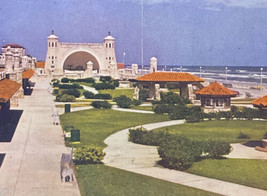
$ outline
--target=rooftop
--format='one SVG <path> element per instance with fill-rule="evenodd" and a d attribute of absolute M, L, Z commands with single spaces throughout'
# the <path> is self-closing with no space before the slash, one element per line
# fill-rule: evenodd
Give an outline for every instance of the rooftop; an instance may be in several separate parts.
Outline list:
<path fill-rule="evenodd" d="M 204 80 L 203 79 L 189 73 L 175 72 L 153 72 L 137 78 L 136 80 L 139 81 L 147 81 L 164 82 L 204 82 Z"/>
<path fill-rule="evenodd" d="M 253 101 L 252 102 L 253 105 L 261 107 L 267 107 L 267 95 L 264 96 L 259 98 Z"/>
<path fill-rule="evenodd" d="M 123 63 L 117 63 L 117 69 L 125 69 L 125 64 Z"/>
<path fill-rule="evenodd" d="M 0 102 L 4 103 L 8 101 L 19 89 L 21 86 L 22 85 L 14 81 L 8 79 L 4 79 L 0 81 Z"/>
<path fill-rule="evenodd" d="M 204 95 L 221 96 L 236 96 L 237 94 L 237 93 L 225 87 L 216 81 L 215 82 L 206 87 L 203 88 L 195 93 L 195 94 Z"/>
<path fill-rule="evenodd" d="M 26 49 L 24 47 L 18 44 L 10 43 L 11 44 L 7 44 L 1 47 L 3 48 L 7 48 L 9 46 L 12 48 L 22 48 Z"/>
<path fill-rule="evenodd" d="M 25 79 L 30 79 L 34 74 L 35 73 L 34 70 L 30 69 L 27 70 L 22 72 L 22 78 Z"/>
<path fill-rule="evenodd" d="M 45 66 L 45 62 L 44 61 L 40 61 L 36 63 L 36 68 L 44 68 Z"/>

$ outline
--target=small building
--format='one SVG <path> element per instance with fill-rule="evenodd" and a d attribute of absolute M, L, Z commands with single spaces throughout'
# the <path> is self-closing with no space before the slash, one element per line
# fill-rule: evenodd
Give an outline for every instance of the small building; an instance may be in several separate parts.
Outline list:
<path fill-rule="evenodd" d="M 45 75 L 45 62 L 43 61 L 38 61 L 36 64 L 36 71 L 37 75 Z"/>
<path fill-rule="evenodd" d="M 262 110 L 267 110 L 267 95 L 264 96 L 259 98 L 253 101 L 252 102 L 253 106 L 258 108 Z"/>
<path fill-rule="evenodd" d="M 167 85 L 172 84 L 176 85 L 180 90 L 180 96 L 192 100 L 194 99 L 193 89 L 193 85 L 199 87 L 202 85 L 199 83 L 204 82 L 204 80 L 194 75 L 189 73 L 175 72 L 153 72 L 137 78 L 136 80 L 139 86 L 139 87 L 148 86 L 149 90 L 149 99 L 153 100 L 154 99 L 159 99 L 160 97 L 160 88 L 165 88 Z"/>
<path fill-rule="evenodd" d="M 31 90 L 32 85 L 31 84 L 30 80 L 29 79 L 34 75 L 35 71 L 31 69 L 29 69 L 27 70 L 22 72 L 22 87 L 24 91 L 24 95 L 28 95 L 30 90 Z"/>
<path fill-rule="evenodd" d="M 229 111 L 231 110 L 231 97 L 235 97 L 237 94 L 237 93 L 227 88 L 215 81 L 215 82 L 206 87 L 203 88 L 195 93 L 200 100 L 201 102 L 201 106 L 204 112 L 208 113 L 209 112 Z"/>
<path fill-rule="evenodd" d="M 16 82 L 3 77 L 4 78 L 0 78 L 0 118 L 1 116 L 1 115 L 5 115 L 5 113 L 9 110 L 10 106 L 10 101 L 12 98 L 16 100 L 12 100 L 17 103 L 18 101 L 18 97 L 16 96 L 14 96 L 19 90 L 21 86 L 22 85 Z"/>

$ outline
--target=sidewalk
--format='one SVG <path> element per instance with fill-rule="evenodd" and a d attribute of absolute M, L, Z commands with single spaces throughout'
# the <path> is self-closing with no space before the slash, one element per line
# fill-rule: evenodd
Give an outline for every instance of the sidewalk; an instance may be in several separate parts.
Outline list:
<path fill-rule="evenodd" d="M 80 195 L 77 181 L 70 183 L 62 183 L 60 176 L 60 161 L 62 152 L 67 153 L 71 150 L 65 147 L 64 142 L 63 134 L 60 126 L 53 125 L 52 111 L 52 107 L 54 104 L 52 96 L 48 91 L 49 78 L 36 78 L 36 86 L 31 96 L 25 96 L 25 98 L 20 101 L 20 105 L 18 109 L 22 109 L 23 113 L 21 117 L 12 140 L 10 143 L 0 143 L 0 153 L 7 153 L 0 169 L 0 195 L 3 196 L 57 196 L 61 195 L 76 196 Z"/>
<path fill-rule="evenodd" d="M 236 184 L 213 179 L 178 171 L 159 167 L 155 165 L 160 159 L 157 152 L 157 148 L 153 146 L 148 146 L 136 144 L 132 143 L 128 141 L 128 129 L 125 129 L 110 136 L 104 141 L 108 146 L 103 150 L 107 153 L 104 159 L 104 163 L 109 166 L 144 175 L 188 186 L 200 189 L 207 191 L 230 196 L 249 196 L 254 195 L 261 196 L 267 195 L 267 191 L 258 189 Z M 177 121 L 170 121 L 145 125 L 142 126 L 149 130 L 162 127 L 178 124 L 185 123 L 181 120 Z"/>

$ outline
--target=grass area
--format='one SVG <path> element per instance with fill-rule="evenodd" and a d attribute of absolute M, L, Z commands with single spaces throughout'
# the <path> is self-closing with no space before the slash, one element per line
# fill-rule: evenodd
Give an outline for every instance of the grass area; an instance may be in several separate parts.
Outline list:
<path fill-rule="evenodd" d="M 134 90 L 135 89 L 110 89 L 106 90 L 100 90 L 97 92 L 104 94 L 110 94 L 113 98 L 118 97 L 122 95 L 126 95 L 128 97 L 132 99 L 133 98 Z"/>
<path fill-rule="evenodd" d="M 102 165 L 84 165 L 77 168 L 77 175 L 81 193 L 81 195 L 88 196 L 102 195 L 111 196 L 118 196 L 122 195 L 133 196 L 153 196 L 157 195 L 172 196 L 187 196 L 216 195 L 216 194 L 211 193 L 200 190 L 177 184 L 172 183 L 138 174 L 133 173 Z"/>
<path fill-rule="evenodd" d="M 233 99 L 231 100 L 231 104 L 247 104 L 248 105 L 253 103 L 251 102 L 255 99 L 251 98 L 245 98 L 241 99 Z"/>
<path fill-rule="evenodd" d="M 267 190 L 267 177 L 266 172 L 267 164 L 267 160 L 259 160 L 237 159 L 228 159 L 214 160 L 208 159 L 198 162 L 194 163 L 192 167 L 187 170 L 187 172 L 199 175 L 235 183 L 253 187 Z"/>
<path fill-rule="evenodd" d="M 262 140 L 263 135 L 266 131 L 267 123 L 266 121 L 246 121 L 234 120 L 230 121 L 224 120 L 218 121 L 207 121 L 196 123 L 187 123 L 179 125 L 171 126 L 167 128 L 168 132 L 172 134 L 177 134 L 182 135 L 190 139 L 195 140 L 207 140 L 209 139 L 225 141 L 232 143 L 246 142 L 252 140 Z M 250 139 L 237 139 L 240 132 L 250 135 Z M 161 128 L 154 131 L 164 130 Z"/>
<path fill-rule="evenodd" d="M 144 114 L 123 112 L 111 110 L 104 110 L 92 109 L 90 110 L 82 111 L 70 113 L 66 113 L 60 116 L 60 119 L 62 126 L 67 125 L 73 125 L 76 129 L 80 129 L 81 137 L 81 144 L 91 144 L 100 146 L 104 147 L 105 145 L 103 141 L 110 135 L 122 129 L 130 127 L 144 124 L 169 120 L 168 116 L 152 114 Z"/>
<path fill-rule="evenodd" d="M 153 111 L 152 106 L 133 106 L 135 107 L 131 107 L 131 109 L 143 110 L 148 111 Z"/>

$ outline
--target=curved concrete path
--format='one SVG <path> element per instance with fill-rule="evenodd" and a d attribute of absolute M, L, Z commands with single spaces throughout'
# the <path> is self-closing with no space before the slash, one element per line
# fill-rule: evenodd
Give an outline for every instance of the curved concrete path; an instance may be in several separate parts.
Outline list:
<path fill-rule="evenodd" d="M 15 109 L 22 109 L 23 113 L 21 117 L 12 140 L 10 143 L 0 143 L 0 153 L 6 153 L 3 163 L 0 169 L 0 196 L 58 196 L 62 195 L 71 196 L 79 196 L 80 194 L 77 182 L 69 183 L 62 183 L 60 176 L 60 161 L 62 153 L 70 153 L 70 149 L 66 148 L 64 142 L 63 134 L 61 126 L 53 125 L 52 111 L 52 107 L 54 104 L 53 97 L 47 90 L 50 79 L 46 78 L 37 78 L 36 85 L 31 96 L 25 96 L 25 98 L 19 101 L 20 107 Z"/>
<path fill-rule="evenodd" d="M 152 111 L 148 111 L 142 110 L 132 109 L 120 108 L 116 105 L 112 106 L 112 109 L 117 111 L 130 112 L 139 113 L 154 114 L 154 112 Z"/>
<path fill-rule="evenodd" d="M 128 141 L 128 128 L 118 132 L 110 136 L 104 141 L 108 146 L 104 150 L 106 153 L 106 155 L 103 162 L 107 165 L 113 167 L 144 175 L 180 184 L 204 190 L 224 195 L 235 196 L 250 196 L 252 195 L 263 196 L 267 195 L 267 191 L 236 184 L 213 179 L 178 171 L 159 167 L 155 164 L 160 160 L 157 150 L 157 147 L 152 146 L 148 146 L 136 144 Z M 181 120 L 176 121 L 170 121 L 158 123 L 148 124 L 142 126 L 150 130 L 157 128 L 180 124 L 185 122 Z"/>

